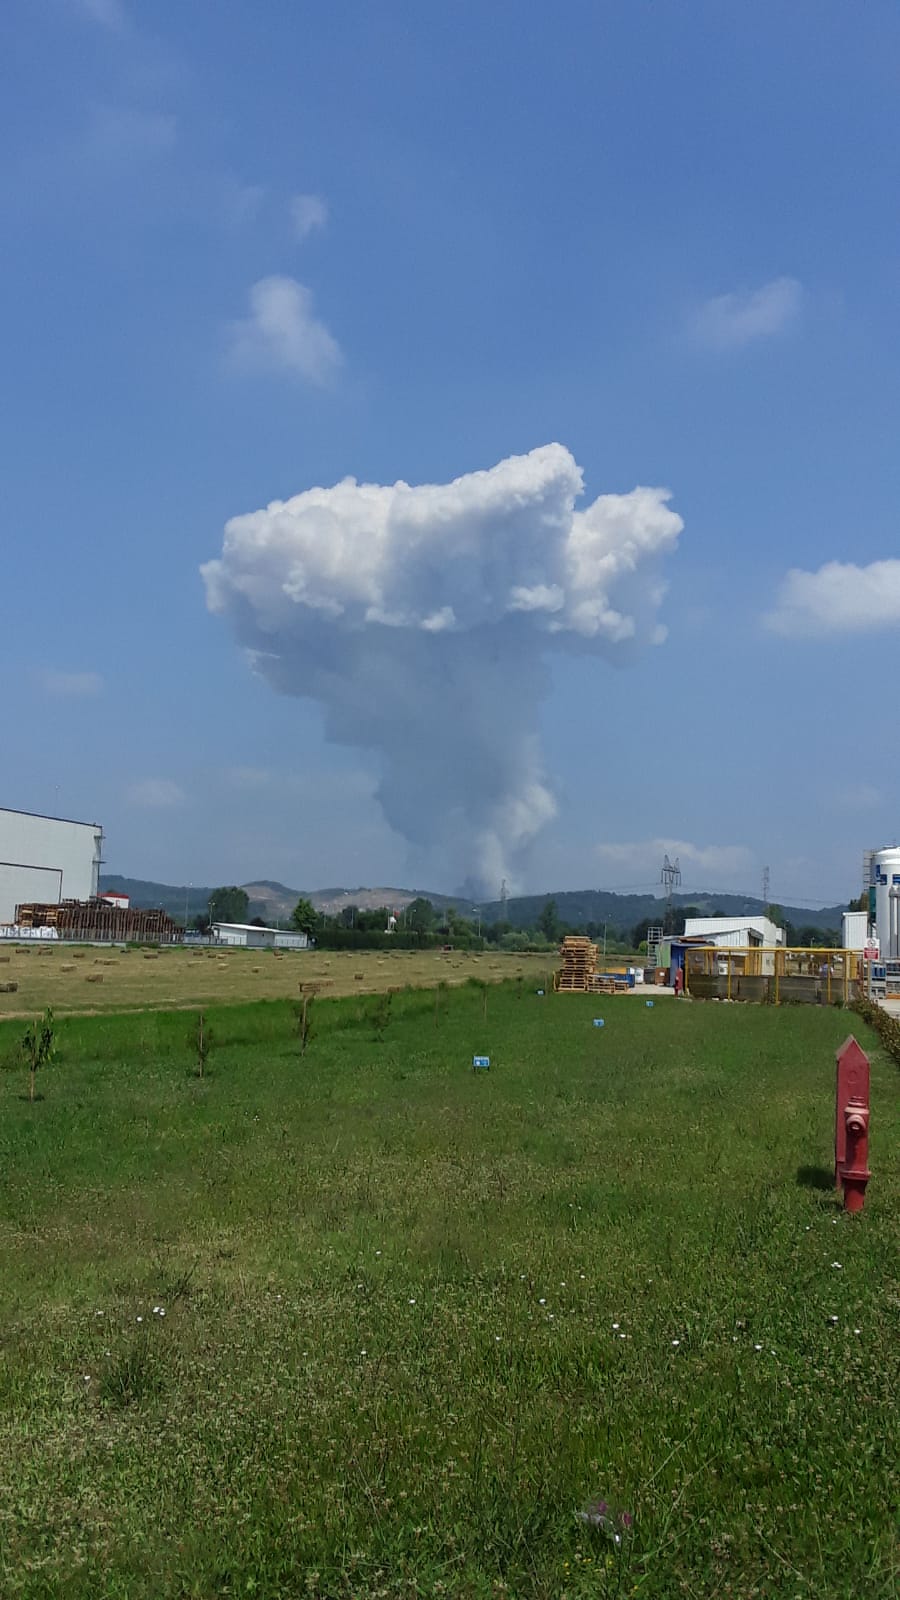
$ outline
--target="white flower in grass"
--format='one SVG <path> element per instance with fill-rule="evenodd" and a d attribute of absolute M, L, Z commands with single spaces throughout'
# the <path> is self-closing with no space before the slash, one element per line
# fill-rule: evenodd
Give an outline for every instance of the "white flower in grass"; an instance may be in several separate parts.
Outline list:
<path fill-rule="evenodd" d="M 674 1338 L 671 1342 L 673 1347 L 678 1347 L 680 1344 L 680 1339 Z"/>
<path fill-rule="evenodd" d="M 831 1315 L 828 1320 L 831 1325 L 836 1325 L 838 1322 L 838 1315 Z"/>
<path fill-rule="evenodd" d="M 833 1261 L 831 1264 L 833 1269 L 842 1269 L 842 1264 L 838 1261 Z"/>
<path fill-rule="evenodd" d="M 543 1306 L 546 1305 L 546 1298 L 540 1298 L 539 1300 L 539 1304 Z"/>
<path fill-rule="evenodd" d="M 139 1323 L 142 1323 L 144 1319 L 142 1315 L 138 1315 L 135 1320 Z"/>
<path fill-rule="evenodd" d="M 88 1374 L 83 1374 L 83 1381 L 86 1383 L 90 1383 L 92 1377 Z"/>
<path fill-rule="evenodd" d="M 415 1298 L 410 1298 L 408 1303 L 415 1306 L 416 1302 Z"/>
<path fill-rule="evenodd" d="M 761 1352 L 763 1348 L 761 1344 L 757 1343 L 754 1346 L 754 1350 L 757 1352 Z"/>
<path fill-rule="evenodd" d="M 854 1330 L 853 1331 L 855 1335 L 860 1335 L 862 1329 L 858 1328 L 854 1328 Z"/>
<path fill-rule="evenodd" d="M 613 1322 L 612 1325 L 613 1330 L 618 1331 L 620 1326 L 619 1322 Z"/>

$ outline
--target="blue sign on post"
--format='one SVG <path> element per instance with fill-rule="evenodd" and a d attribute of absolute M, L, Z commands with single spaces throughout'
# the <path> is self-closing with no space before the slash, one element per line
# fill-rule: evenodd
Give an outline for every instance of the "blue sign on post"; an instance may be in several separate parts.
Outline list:
<path fill-rule="evenodd" d="M 602 1028 L 605 1024 L 605 1019 L 601 1018 L 593 1018 L 593 1026 Z"/>
<path fill-rule="evenodd" d="M 647 1008 L 652 1008 L 655 1003 L 651 1000 L 647 1000 L 645 1003 Z"/>
<path fill-rule="evenodd" d="M 542 989 L 537 989 L 536 992 L 537 996 L 543 997 L 545 991 Z"/>
<path fill-rule="evenodd" d="M 490 1070 L 490 1056 L 476 1055 L 473 1058 L 473 1070 Z"/>

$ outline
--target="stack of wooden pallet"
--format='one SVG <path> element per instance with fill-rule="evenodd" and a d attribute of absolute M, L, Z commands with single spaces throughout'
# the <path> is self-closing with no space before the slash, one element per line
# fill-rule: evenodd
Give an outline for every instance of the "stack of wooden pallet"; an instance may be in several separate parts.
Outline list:
<path fill-rule="evenodd" d="M 84 902 L 68 900 L 58 905 L 50 903 L 20 904 L 16 909 L 16 924 L 27 928 L 55 927 L 61 940 L 73 940 L 170 944 L 178 941 L 180 930 L 166 913 L 159 909 L 127 909 L 117 908 L 97 898 Z"/>
<path fill-rule="evenodd" d="M 590 988 L 592 976 L 595 972 L 598 953 L 598 947 L 586 937 L 570 936 L 563 940 L 561 950 L 563 964 L 556 980 L 556 987 L 559 992 L 585 992 Z"/>
<path fill-rule="evenodd" d="M 627 993 L 630 987 L 627 977 L 617 973 L 595 973 L 590 976 L 589 985 L 592 992 L 611 993 Z"/>

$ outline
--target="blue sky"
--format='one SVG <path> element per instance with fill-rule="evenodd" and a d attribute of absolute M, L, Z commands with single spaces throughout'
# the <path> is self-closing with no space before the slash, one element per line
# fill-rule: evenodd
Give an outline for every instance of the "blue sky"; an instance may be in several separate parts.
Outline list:
<path fill-rule="evenodd" d="M 220 555 L 227 520 L 348 475 L 379 484 L 445 482 L 559 440 L 584 472 L 585 498 L 665 485 L 685 529 L 662 563 L 665 640 L 622 663 L 563 649 L 543 652 L 548 685 L 532 710 L 557 811 L 520 859 L 517 884 L 530 890 L 651 884 L 665 849 L 680 855 L 685 886 L 757 889 L 766 864 L 776 899 L 834 900 L 857 892 L 862 848 L 898 837 L 896 698 L 900 629 L 898 382 L 900 11 L 891 3 L 569 3 L 337 4 L 10 0 L 3 23 L 0 183 L 6 242 L 0 261 L 4 412 L 0 661 L 7 690 L 0 804 L 102 821 L 110 870 L 173 881 L 216 882 L 271 876 L 299 886 L 410 881 L 453 891 L 455 870 L 431 844 L 413 851 L 379 806 L 379 751 L 328 740 L 322 702 L 279 693 L 248 666 L 238 629 L 208 610 L 199 567 Z M 407 761 L 414 786 L 418 743 L 411 728 Z M 422 715 L 441 722 L 439 696 Z"/>

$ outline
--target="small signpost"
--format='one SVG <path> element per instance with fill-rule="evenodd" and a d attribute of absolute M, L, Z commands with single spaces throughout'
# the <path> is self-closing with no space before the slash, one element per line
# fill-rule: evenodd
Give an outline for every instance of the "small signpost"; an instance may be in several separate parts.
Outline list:
<path fill-rule="evenodd" d="M 844 1190 L 844 1209 L 853 1214 L 863 1209 L 867 1184 L 871 1175 L 868 1166 L 868 1143 L 870 1066 L 868 1057 L 851 1034 L 836 1054 L 835 1140 L 835 1187 Z"/>
<path fill-rule="evenodd" d="M 490 1070 L 490 1057 L 485 1055 L 473 1055 L 473 1070 Z"/>
<path fill-rule="evenodd" d="M 645 1004 L 647 1008 L 653 1008 L 654 1002 L 651 1000 L 646 1000 Z"/>
<path fill-rule="evenodd" d="M 605 1024 L 605 1019 L 601 1018 L 593 1018 L 593 1026 L 596 1028 L 602 1028 Z"/>

